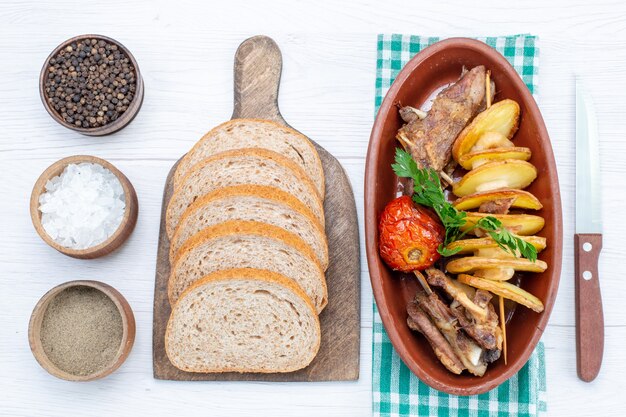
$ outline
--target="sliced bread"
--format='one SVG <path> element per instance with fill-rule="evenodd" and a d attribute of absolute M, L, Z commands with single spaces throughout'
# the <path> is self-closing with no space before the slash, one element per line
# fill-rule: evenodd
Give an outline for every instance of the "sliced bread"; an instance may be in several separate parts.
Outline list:
<path fill-rule="evenodd" d="M 298 286 L 284 276 L 267 271 L 251 269 L 236 269 L 216 272 L 198 281 L 185 292 L 173 308 L 168 323 L 165 338 L 165 351 L 173 366 L 187 372 L 219 373 L 226 372 L 256 372 L 261 373 L 290 372 L 306 367 L 313 360 L 319 349 L 321 338 L 319 319 L 311 302 Z"/>
<path fill-rule="evenodd" d="M 166 228 L 167 236 L 171 239 L 183 213 L 195 200 L 219 188 L 236 185 L 247 184 L 274 186 L 291 194 L 305 204 L 315 215 L 320 222 L 324 225 L 324 215 L 322 202 L 314 185 L 302 169 L 290 160 L 275 152 L 257 148 L 247 148 L 245 149 L 226 151 L 199 162 L 184 178 L 179 188 L 175 189 L 167 208 L 166 217 Z"/>
<path fill-rule="evenodd" d="M 207 227 L 231 220 L 257 221 L 280 227 L 298 236 L 312 248 L 323 269 L 328 267 L 328 249 L 324 229 L 310 209 L 292 195 L 275 187 L 254 185 L 239 185 L 218 189 L 196 200 L 183 214 L 170 244 L 170 261 L 173 261 L 180 247 L 195 234 Z"/>
<path fill-rule="evenodd" d="M 216 127 L 202 137 L 191 150 L 187 153 L 178 166 L 174 176 L 174 187 L 180 186 L 184 177 L 196 163 L 215 154 L 229 150 L 247 148 L 263 148 L 279 153 L 301 167 L 315 184 L 321 198 L 324 199 L 324 176 L 321 161 L 317 152 L 307 137 L 292 129 L 267 120 L 251 119 L 234 119 Z"/>
<path fill-rule="evenodd" d="M 324 273 L 311 248 L 299 237 L 278 227 L 263 223 L 246 221 L 229 221 L 204 229 L 187 241 L 182 247 L 171 268 L 168 284 L 168 294 L 171 306 L 175 304 L 182 293 L 196 281 L 215 271 L 238 268 L 256 268 L 279 273 L 290 279 L 304 291 L 316 307 L 318 313 L 327 305 L 327 290 Z"/>

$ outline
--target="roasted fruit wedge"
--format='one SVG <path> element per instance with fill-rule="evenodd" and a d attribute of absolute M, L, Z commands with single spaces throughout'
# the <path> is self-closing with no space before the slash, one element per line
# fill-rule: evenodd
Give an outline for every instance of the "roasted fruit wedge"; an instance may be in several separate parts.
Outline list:
<path fill-rule="evenodd" d="M 502 281 L 507 281 L 514 277 L 515 269 L 511 268 L 497 268 L 495 269 L 487 269 L 477 270 L 473 273 L 475 277 L 477 277 L 491 280 Z"/>
<path fill-rule="evenodd" d="M 545 222 L 543 218 L 535 215 L 521 214 L 492 214 L 469 212 L 467 212 L 466 223 L 460 227 L 461 231 L 467 231 L 473 227 L 480 218 L 491 216 L 501 221 L 503 226 L 513 233 L 523 236 L 528 236 L 533 235 L 540 231 L 544 226 Z M 474 229 L 469 231 L 469 233 L 475 234 L 476 229 Z"/>
<path fill-rule="evenodd" d="M 547 265 L 544 261 L 538 260 L 534 262 L 523 258 L 497 259 L 484 257 L 473 256 L 454 259 L 446 264 L 447 271 L 452 274 L 471 273 L 478 270 L 501 268 L 511 268 L 516 271 L 537 272 L 542 272 L 547 269 Z"/>
<path fill-rule="evenodd" d="M 543 207 L 539 200 L 533 195 L 527 191 L 511 189 L 506 189 L 504 190 L 498 190 L 488 191 L 472 194 L 459 198 L 453 202 L 453 204 L 457 210 L 464 211 L 479 208 L 482 204 L 498 200 L 513 199 L 510 207 L 514 208 L 538 210 Z"/>
<path fill-rule="evenodd" d="M 512 148 L 515 146 L 512 141 L 500 132 L 491 131 L 483 133 L 472 147 L 468 153 L 475 152 L 498 148 Z"/>
<path fill-rule="evenodd" d="M 471 170 L 492 161 L 500 161 L 510 159 L 528 161 L 532 155 L 531 149 L 524 147 L 507 147 L 505 148 L 499 148 L 475 151 L 468 153 L 459 158 L 459 164 L 467 170 Z"/>
<path fill-rule="evenodd" d="M 484 238 L 468 239 L 464 239 L 456 241 L 448 245 L 445 249 L 454 250 L 460 247 L 458 254 L 464 254 L 473 253 L 478 250 L 492 248 L 499 248 L 498 244 L 490 237 L 482 237 Z M 546 239 L 538 236 L 518 236 L 523 240 L 531 244 L 536 248 L 538 253 L 539 252 L 546 248 Z"/>
<path fill-rule="evenodd" d="M 508 250 L 501 247 L 494 248 L 487 248 L 479 249 L 474 252 L 474 256 L 486 258 L 497 259 L 513 259 L 522 257 L 518 252 L 514 253 Z"/>
<path fill-rule="evenodd" d="M 526 291 L 514 285 L 507 282 L 493 281 L 464 274 L 458 275 L 458 281 L 476 288 L 488 291 L 492 293 L 514 301 L 529 308 L 534 311 L 539 313 L 544 310 L 544 305 L 538 298 Z"/>
<path fill-rule="evenodd" d="M 485 164 L 469 172 L 459 181 L 453 185 L 453 192 L 456 196 L 461 197 L 476 193 L 481 192 L 499 189 L 521 189 L 525 188 L 532 183 L 537 176 L 537 170 L 533 165 L 525 161 L 510 159 L 512 160 L 496 161 Z"/>
<path fill-rule="evenodd" d="M 518 104 L 514 101 L 509 99 L 505 99 L 494 104 L 486 110 L 477 115 L 469 125 L 460 133 L 455 142 L 453 148 L 453 157 L 458 162 L 461 157 L 470 152 L 480 137 L 487 132 L 497 132 L 509 139 L 515 134 L 518 126 L 520 109 Z"/>

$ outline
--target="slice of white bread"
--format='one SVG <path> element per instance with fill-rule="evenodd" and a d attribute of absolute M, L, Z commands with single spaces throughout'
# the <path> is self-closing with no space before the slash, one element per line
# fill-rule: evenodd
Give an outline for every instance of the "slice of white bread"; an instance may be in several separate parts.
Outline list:
<path fill-rule="evenodd" d="M 279 153 L 301 167 L 315 184 L 319 194 L 323 201 L 325 189 L 323 169 L 318 153 L 307 137 L 292 129 L 267 120 L 253 119 L 235 119 L 219 125 L 203 136 L 181 161 L 176 170 L 174 177 L 174 188 L 181 186 L 184 177 L 192 168 L 195 164 L 215 154 L 229 150 L 247 148 L 263 148 Z"/>
<path fill-rule="evenodd" d="M 238 185 L 218 189 L 196 200 L 183 214 L 170 243 L 170 262 L 172 262 L 181 246 L 196 233 L 207 227 L 231 220 L 257 221 L 277 226 L 297 235 L 311 247 L 324 270 L 328 267 L 328 249 L 324 229 L 311 211 L 301 202 L 292 195 L 275 187 L 252 185 Z"/>
<path fill-rule="evenodd" d="M 311 248 L 299 237 L 278 227 L 263 223 L 247 221 L 229 221 L 204 229 L 187 241 L 172 264 L 168 285 L 168 295 L 171 305 L 175 305 L 182 293 L 196 281 L 215 271 L 238 268 L 256 268 L 279 273 L 290 279 L 304 291 L 316 307 L 318 313 L 327 305 L 327 290 L 324 273 Z"/>
<path fill-rule="evenodd" d="M 247 148 L 245 149 L 226 151 L 199 162 L 184 178 L 179 188 L 175 189 L 167 208 L 166 217 L 166 228 L 167 236 L 171 239 L 183 213 L 195 200 L 219 188 L 236 185 L 247 184 L 273 186 L 291 194 L 305 204 L 315 215 L 324 226 L 324 216 L 323 205 L 314 185 L 301 168 L 288 159 L 275 152 L 257 148 Z"/>
<path fill-rule="evenodd" d="M 262 373 L 291 372 L 305 367 L 311 363 L 319 349 L 321 337 L 319 320 L 313 305 L 300 288 L 284 276 L 267 271 L 252 269 L 234 269 L 213 273 L 198 281 L 184 293 L 172 310 L 168 323 L 165 338 L 165 350 L 172 364 L 183 371 L 209 373 L 236 372 L 255 372 Z"/>

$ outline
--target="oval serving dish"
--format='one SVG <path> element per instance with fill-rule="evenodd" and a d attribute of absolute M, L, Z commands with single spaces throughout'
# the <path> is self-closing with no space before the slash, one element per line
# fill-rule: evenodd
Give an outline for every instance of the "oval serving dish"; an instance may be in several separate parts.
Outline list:
<path fill-rule="evenodd" d="M 436 389 L 455 395 L 472 395 L 489 391 L 513 376 L 527 361 L 537 344 L 548 321 L 557 292 L 561 269 L 562 237 L 562 213 L 557 172 L 549 137 L 539 109 L 531 94 L 515 70 L 501 54 L 482 42 L 465 38 L 452 38 L 435 44 L 416 55 L 400 72 L 383 101 L 373 127 L 368 151 L 365 175 L 365 215 L 366 249 L 372 287 L 383 324 L 394 347 L 404 362 L 423 382 Z M 538 177 L 527 190 L 539 198 L 545 207 L 536 213 L 545 218 L 546 225 L 538 235 L 547 238 L 548 246 L 538 257 L 550 265 L 544 273 L 524 277 L 521 287 L 535 295 L 545 304 L 545 310 L 539 314 L 525 308 L 517 308 L 507 324 L 508 365 L 501 359 L 489 365 L 484 377 L 473 376 L 465 372 L 458 376 L 446 370 L 436 357 L 425 338 L 409 329 L 406 322 L 407 316 L 406 307 L 417 291 L 418 285 L 414 277 L 391 271 L 380 258 L 378 250 L 378 218 L 387 203 L 397 196 L 398 180 L 391 168 L 396 148 L 400 146 L 395 137 L 403 122 L 398 113 L 397 103 L 419 107 L 436 91 L 459 78 L 463 67 L 471 68 L 483 64 L 490 72 L 497 89 L 495 100 L 512 99 L 519 103 L 521 110 L 520 127 L 513 140 L 517 146 L 525 146 L 532 150 L 531 163 L 537 167 Z"/>

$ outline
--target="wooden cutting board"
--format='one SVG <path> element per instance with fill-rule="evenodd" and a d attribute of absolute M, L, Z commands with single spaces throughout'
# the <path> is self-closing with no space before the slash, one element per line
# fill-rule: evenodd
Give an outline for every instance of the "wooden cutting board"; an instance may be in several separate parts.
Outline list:
<path fill-rule="evenodd" d="M 324 204 L 330 261 L 326 274 L 328 290 L 328 305 L 320 315 L 322 338 L 319 353 L 308 367 L 296 372 L 277 374 L 229 373 L 216 374 L 184 372 L 174 367 L 166 356 L 164 345 L 164 335 L 171 309 L 167 298 L 167 285 L 170 269 L 168 256 L 169 242 L 165 229 L 165 210 L 172 193 L 172 179 L 177 163 L 172 167 L 166 181 L 163 199 L 155 283 L 153 329 L 153 366 L 155 379 L 190 381 L 334 381 L 355 380 L 359 378 L 360 314 L 360 260 L 357 216 L 353 193 L 348 177 L 339 162 L 323 148 L 313 141 L 322 161 L 326 182 L 326 196 Z M 234 90 L 235 104 L 232 118 L 258 118 L 270 120 L 289 126 L 280 113 L 277 102 L 282 63 L 281 51 L 273 40 L 264 36 L 256 36 L 243 42 L 237 50 L 234 68 L 235 83 Z"/>

